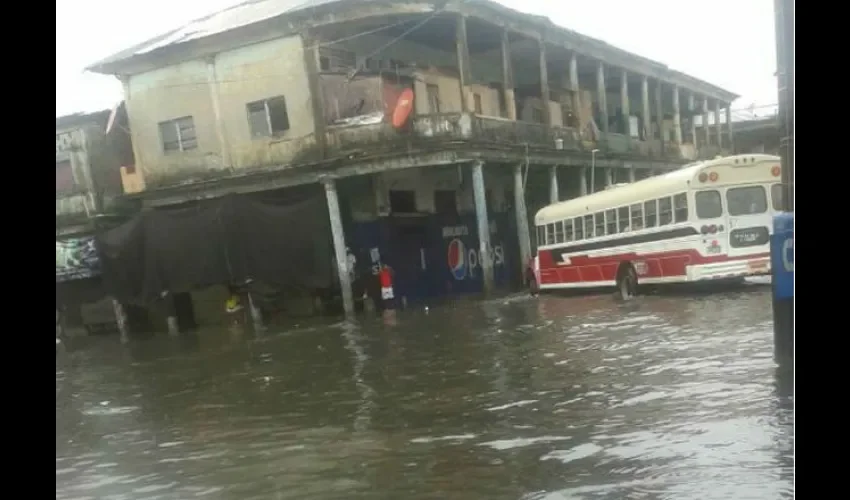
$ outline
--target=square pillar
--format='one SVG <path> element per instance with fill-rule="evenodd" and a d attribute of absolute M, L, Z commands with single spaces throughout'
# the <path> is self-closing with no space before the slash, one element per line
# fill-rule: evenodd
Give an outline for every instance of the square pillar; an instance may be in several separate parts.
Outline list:
<path fill-rule="evenodd" d="M 636 175 L 635 168 L 636 167 L 633 166 L 629 167 L 628 172 L 629 183 L 634 183 L 636 180 Z"/>
<path fill-rule="evenodd" d="M 734 135 L 733 126 L 732 116 L 731 103 L 725 107 L 727 129 L 728 131 L 729 147 L 733 154 L 735 153 Z"/>
<path fill-rule="evenodd" d="M 708 102 L 708 98 L 703 98 L 702 103 L 702 114 L 703 130 L 705 141 L 705 146 L 711 145 L 711 136 L 709 123 Z"/>
<path fill-rule="evenodd" d="M 510 48 L 509 32 L 503 29 L 501 33 L 501 58 L 502 70 L 503 92 L 504 105 L 508 119 L 516 121 L 517 117 L 513 73 Z"/>
<path fill-rule="evenodd" d="M 572 99 L 573 109 L 576 117 L 581 117 L 581 97 L 579 80 L 578 76 L 577 59 L 577 55 L 572 52 L 569 63 L 569 80 L 572 93 Z M 581 125 L 579 120 L 579 122 L 579 128 Z"/>
<path fill-rule="evenodd" d="M 580 196 L 585 196 L 588 194 L 588 190 L 587 167 L 580 167 L 579 180 Z"/>
<path fill-rule="evenodd" d="M 695 147 L 697 147 L 697 139 L 695 118 L 696 114 L 695 101 L 695 96 L 693 92 L 690 92 L 688 98 L 688 108 L 690 117 L 689 124 L 689 137 Z"/>
<path fill-rule="evenodd" d="M 629 137 L 630 137 L 629 123 L 630 113 L 629 91 L 628 84 L 628 72 L 624 69 L 621 74 L 620 85 L 621 113 L 623 118 L 622 133 Z"/>
<path fill-rule="evenodd" d="M 346 246 L 341 215 L 335 181 L 331 179 L 323 181 L 327 201 L 334 251 L 335 259 L 343 302 L 343 306 L 346 316 L 352 316 L 354 313 L 354 305 L 351 278 L 348 271 Z"/>
<path fill-rule="evenodd" d="M 467 86 L 470 80 L 470 68 L 469 61 L 470 59 L 467 38 L 467 30 L 466 19 L 462 14 L 458 14 L 456 18 L 455 43 L 456 41 L 456 55 L 458 66 L 458 77 L 461 96 L 461 104 L 463 113 L 472 111 L 467 90 Z"/>
<path fill-rule="evenodd" d="M 722 147 L 722 126 L 721 119 L 720 104 L 719 100 L 714 100 L 714 109 L 715 131 L 718 149 Z"/>
<path fill-rule="evenodd" d="M 651 123 L 651 108 L 649 94 L 648 76 L 643 76 L 641 82 L 642 115 L 642 126 L 644 130 L 644 140 L 648 141 L 653 139 Z"/>
<path fill-rule="evenodd" d="M 550 204 L 556 203 L 560 201 L 559 196 L 558 173 L 558 166 L 551 166 L 549 170 Z"/>
<path fill-rule="evenodd" d="M 678 86 L 673 86 L 673 92 L 672 96 L 673 104 L 673 117 L 674 141 L 678 144 L 682 144 L 682 133 L 680 109 L 679 90 Z"/>
<path fill-rule="evenodd" d="M 494 274 L 493 261 L 491 257 L 491 248 L 488 213 L 487 214 L 486 192 L 483 174 L 483 162 L 477 160 L 472 163 L 472 179 L 475 211 L 476 213 L 477 229 L 479 242 L 479 257 L 483 280 L 483 290 L 485 294 L 492 294 L 494 287 Z"/>
<path fill-rule="evenodd" d="M 604 63 L 599 60 L 597 67 L 597 96 L 598 106 L 602 123 L 598 124 L 603 134 L 608 134 L 609 130 L 609 124 L 607 104 L 607 95 L 605 83 Z"/>
<path fill-rule="evenodd" d="M 543 101 L 542 112 L 544 123 L 547 127 L 551 127 L 552 123 L 550 105 L 550 93 L 548 77 L 548 71 L 545 44 L 543 40 L 538 40 L 539 50 L 539 64 L 540 76 L 541 100 Z"/>
<path fill-rule="evenodd" d="M 665 140 L 663 130 L 663 121 L 664 117 L 663 112 L 662 89 L 662 82 L 658 80 L 655 87 L 655 96 L 654 96 L 656 111 L 656 126 L 658 131 L 658 135 L 662 145 L 662 151 L 664 148 Z"/>
<path fill-rule="evenodd" d="M 520 253 L 520 270 L 524 274 L 532 256 L 528 217 L 526 204 L 524 178 L 523 175 L 522 164 L 518 164 L 513 167 L 514 189 L 514 204 L 516 221 Z"/>

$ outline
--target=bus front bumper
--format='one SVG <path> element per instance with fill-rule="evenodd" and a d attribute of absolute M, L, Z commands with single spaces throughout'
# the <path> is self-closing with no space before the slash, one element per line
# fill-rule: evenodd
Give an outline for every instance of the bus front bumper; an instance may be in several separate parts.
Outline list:
<path fill-rule="evenodd" d="M 687 267 L 688 281 L 718 280 L 770 274 L 771 269 L 771 265 L 769 256 L 749 259 L 744 259 L 706 264 L 696 265 L 691 265 Z"/>

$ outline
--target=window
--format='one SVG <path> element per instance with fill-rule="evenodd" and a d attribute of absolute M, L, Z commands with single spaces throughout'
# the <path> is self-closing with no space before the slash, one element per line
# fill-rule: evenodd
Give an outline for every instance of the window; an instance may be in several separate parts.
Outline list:
<path fill-rule="evenodd" d="M 417 207 L 415 193 L 413 190 L 389 190 L 389 197 L 391 212 L 396 213 L 417 213 Z"/>
<path fill-rule="evenodd" d="M 670 197 L 666 197 L 658 200 L 659 208 L 659 225 L 663 226 L 671 223 L 673 219 L 672 206 L 672 202 Z"/>
<path fill-rule="evenodd" d="M 573 241 L 573 222 L 574 221 L 570 220 L 563 221 L 564 229 L 564 241 L 569 242 Z"/>
<path fill-rule="evenodd" d="M 726 198 L 728 211 L 730 216 L 754 215 L 763 213 L 767 211 L 767 198 L 765 189 L 761 186 L 747 186 L 749 187 L 732 188 L 727 191 Z"/>
<path fill-rule="evenodd" d="M 781 184 L 773 184 L 771 187 L 771 193 L 772 207 L 774 211 L 783 211 L 783 190 Z"/>
<path fill-rule="evenodd" d="M 631 219 L 631 230 L 638 230 L 643 229 L 643 205 L 639 204 L 635 204 L 630 207 Z"/>
<path fill-rule="evenodd" d="M 593 215 L 585 215 L 584 218 L 584 230 L 585 238 L 594 238 L 594 232 Z"/>
<path fill-rule="evenodd" d="M 429 113 L 433 114 L 437 114 L 441 112 L 440 110 L 439 87 L 435 84 L 426 84 L 426 90 L 428 101 Z"/>
<path fill-rule="evenodd" d="M 540 246 L 545 245 L 545 226 L 538 226 L 537 229 L 537 245 Z"/>
<path fill-rule="evenodd" d="M 696 214 L 699 219 L 710 219 L 722 217 L 723 211 L 720 193 L 715 190 L 707 190 L 705 191 L 700 191 L 695 194 L 695 202 Z"/>
<path fill-rule="evenodd" d="M 658 225 L 657 216 L 657 200 L 652 200 L 644 203 L 645 227 L 648 228 L 656 227 Z"/>
<path fill-rule="evenodd" d="M 610 235 L 617 234 L 618 231 L 617 226 L 617 212 L 614 208 L 605 212 L 606 226 L 606 234 Z"/>
<path fill-rule="evenodd" d="M 688 217 L 687 193 L 681 193 L 673 196 L 673 200 L 674 210 L 674 222 L 678 223 L 687 221 Z"/>
<path fill-rule="evenodd" d="M 563 222 L 559 221 L 554 224 L 555 228 L 555 243 L 563 243 L 564 239 Z"/>
<path fill-rule="evenodd" d="M 532 122 L 539 123 L 544 123 L 544 117 L 542 108 L 536 107 L 531 107 Z"/>
<path fill-rule="evenodd" d="M 575 234 L 574 236 L 576 241 L 584 239 L 584 235 L 582 219 L 581 217 L 578 217 L 573 220 Z"/>
<path fill-rule="evenodd" d="M 482 107 L 482 99 L 480 94 L 475 93 L 473 94 L 474 106 L 474 112 L 479 115 L 483 114 Z"/>
<path fill-rule="evenodd" d="M 345 71 L 356 67 L 356 55 L 352 52 L 345 50 L 328 47 L 321 47 L 319 50 L 319 65 L 321 71 Z"/>
<path fill-rule="evenodd" d="M 73 192 L 75 185 L 71 163 L 69 160 L 67 160 L 56 163 L 56 193 L 62 193 Z"/>
<path fill-rule="evenodd" d="M 629 207 L 622 207 L 618 209 L 618 226 L 619 232 L 626 232 L 630 230 L 630 226 Z"/>
<path fill-rule="evenodd" d="M 197 148 L 197 141 L 193 118 L 194 117 L 189 116 L 159 123 L 159 128 L 164 152 L 193 150 Z"/>
<path fill-rule="evenodd" d="M 254 102 L 247 104 L 247 109 L 249 125 L 252 137 L 264 137 L 279 136 L 291 127 L 290 126 L 285 98 L 281 96 Z"/>
<path fill-rule="evenodd" d="M 457 215 L 456 191 L 452 190 L 434 190 L 434 200 L 435 210 L 437 214 L 452 215 Z"/>
<path fill-rule="evenodd" d="M 605 236 L 605 221 L 603 212 L 599 212 L 593 215 L 595 229 L 594 234 L 596 237 Z"/>
<path fill-rule="evenodd" d="M 546 243 L 547 245 L 551 245 L 555 243 L 555 233 L 554 224 L 548 224 L 546 227 L 546 233 L 547 231 L 546 238 Z"/>

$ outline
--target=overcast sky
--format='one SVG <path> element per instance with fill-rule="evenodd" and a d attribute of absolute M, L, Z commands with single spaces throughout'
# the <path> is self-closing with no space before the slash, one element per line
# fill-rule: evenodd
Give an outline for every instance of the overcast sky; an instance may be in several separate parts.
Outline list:
<path fill-rule="evenodd" d="M 547 16 L 558 24 L 660 62 L 742 95 L 733 108 L 768 105 L 776 102 L 775 51 L 773 0 L 500 0 L 504 4 L 525 12 Z M 122 98 L 121 86 L 114 77 L 84 73 L 84 67 L 102 58 L 197 18 L 238 3 L 243 0 L 147 0 L 140 2 L 105 0 L 57 0 L 56 116 L 80 111 L 93 111 L 111 107 Z"/>

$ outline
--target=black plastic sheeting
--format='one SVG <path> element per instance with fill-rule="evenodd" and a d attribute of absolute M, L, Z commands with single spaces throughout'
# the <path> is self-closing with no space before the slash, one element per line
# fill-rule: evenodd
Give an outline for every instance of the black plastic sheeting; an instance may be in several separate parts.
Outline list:
<path fill-rule="evenodd" d="M 147 304 L 160 297 L 163 292 L 177 293 L 216 284 L 230 284 L 239 285 L 251 280 L 279 288 L 326 289 L 332 286 L 332 255 L 327 207 L 323 196 L 314 196 L 286 202 L 272 202 L 244 195 L 230 195 L 222 198 L 143 212 L 127 223 L 98 235 L 97 242 L 101 257 L 104 285 L 108 293 L 126 303 Z"/>

